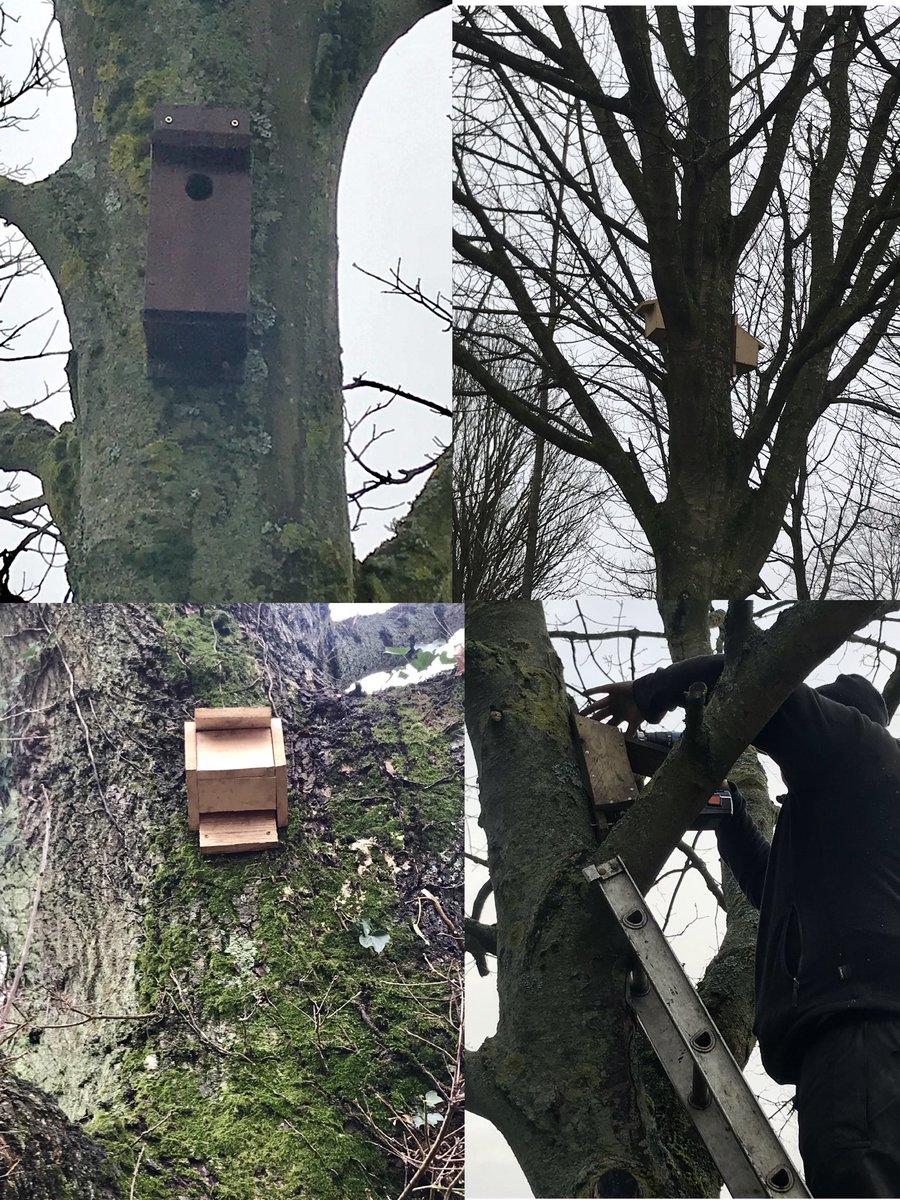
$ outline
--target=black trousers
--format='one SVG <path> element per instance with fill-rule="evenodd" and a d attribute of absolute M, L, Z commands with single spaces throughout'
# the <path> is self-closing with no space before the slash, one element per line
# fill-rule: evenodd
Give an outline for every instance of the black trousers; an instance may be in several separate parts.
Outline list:
<path fill-rule="evenodd" d="M 900 1017 L 846 1019 L 821 1031 L 805 1052 L 795 1099 L 799 1122 L 799 1141 L 808 1187 L 814 1197 L 900 1197 Z"/>

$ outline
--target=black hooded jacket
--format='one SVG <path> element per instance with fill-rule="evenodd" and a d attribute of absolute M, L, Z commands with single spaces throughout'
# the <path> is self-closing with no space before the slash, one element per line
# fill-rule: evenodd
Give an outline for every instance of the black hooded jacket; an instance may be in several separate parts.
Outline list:
<path fill-rule="evenodd" d="M 842 1014 L 900 1013 L 900 745 L 887 731 L 888 714 L 882 697 L 868 681 L 858 675 L 842 675 L 832 684 L 816 689 L 800 685 L 752 742 L 778 764 L 788 789 L 770 847 L 751 820 L 740 797 L 736 795 L 735 814 L 716 832 L 720 851 L 750 902 L 760 910 L 756 957 L 756 1032 L 765 1069 L 779 1083 L 796 1083 L 804 1047 L 821 1027 Z M 633 695 L 640 711 L 651 723 L 682 703 L 690 683 L 701 680 L 713 688 L 725 664 L 722 655 L 684 661 L 636 681 Z"/>

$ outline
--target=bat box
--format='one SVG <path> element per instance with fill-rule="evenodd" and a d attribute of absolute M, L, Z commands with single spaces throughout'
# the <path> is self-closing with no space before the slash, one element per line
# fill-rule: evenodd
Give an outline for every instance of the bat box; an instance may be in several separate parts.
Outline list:
<path fill-rule="evenodd" d="M 189 827 L 198 830 L 201 854 L 232 853 L 267 849 L 278 846 L 278 828 L 287 824 L 287 776 L 282 724 L 268 706 L 255 708 L 197 708 L 194 721 L 185 722 L 184 732 Z"/>
<path fill-rule="evenodd" d="M 657 299 L 653 298 L 642 302 L 635 310 L 637 314 L 643 316 L 645 324 L 645 336 L 658 345 L 665 343 L 666 331 L 659 304 Z"/>
<path fill-rule="evenodd" d="M 735 322 L 733 326 L 734 349 L 733 354 L 733 370 L 735 375 L 742 375 L 758 369 L 759 350 L 764 344 Z"/>
<path fill-rule="evenodd" d="M 164 379 L 240 379 L 247 350 L 251 223 L 251 150 L 248 114 L 245 110 L 160 104 L 155 110 L 152 136 L 144 321 L 150 375 Z"/>
<path fill-rule="evenodd" d="M 621 732 L 615 727 L 578 715 L 576 719 L 578 743 L 589 792 L 593 799 L 600 829 L 605 828 L 610 814 L 630 805 L 637 797 L 638 791 Z"/>
<path fill-rule="evenodd" d="M 732 346 L 733 362 L 733 374 L 741 375 L 757 369 L 759 350 L 764 344 L 747 331 L 738 325 L 735 318 L 733 325 Z M 666 342 L 666 328 L 657 298 L 651 298 L 638 305 L 635 310 L 637 314 L 643 316 L 645 324 L 644 335 L 659 346 Z"/>

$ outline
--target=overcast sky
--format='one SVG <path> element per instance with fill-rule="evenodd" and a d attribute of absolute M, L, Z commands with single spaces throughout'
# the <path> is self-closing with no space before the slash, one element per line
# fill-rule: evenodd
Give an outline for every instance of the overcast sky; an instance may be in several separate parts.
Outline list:
<path fill-rule="evenodd" d="M 467 1114 L 466 1135 L 467 1200 L 523 1200 L 533 1195 L 503 1137 L 485 1119 Z M 691 870 L 680 891 L 666 932 L 693 981 L 700 980 L 724 933 L 724 921 L 698 873 Z M 630 641 L 623 639 L 598 644 L 595 663 L 583 642 L 576 647 L 577 671 L 569 642 L 553 641 L 564 665 L 567 683 L 587 689 L 602 683 L 630 678 Z M 632 628 L 660 632 L 662 623 L 654 602 L 582 599 L 578 602 L 591 632 Z M 476 1047 L 495 1031 L 497 1019 L 496 975 L 481 979 L 469 955 L 466 959 L 466 1046 Z M 764 1073 L 755 1050 L 745 1073 L 799 1167 L 795 1117 L 776 1110 L 793 1096 L 793 1088 L 775 1085 Z M 894 661 L 888 656 L 878 668 L 871 650 L 848 644 L 813 672 L 808 681 L 813 684 L 828 682 L 841 672 L 858 671 L 882 688 Z M 478 799 L 470 755 L 467 772 L 466 850 L 483 856 L 486 848 L 483 833 L 477 823 Z M 545 602 L 548 628 L 584 631 L 575 601 Z M 635 661 L 637 676 L 671 662 L 663 639 L 639 641 Z M 721 878 L 714 832 L 702 833 L 697 846 L 716 878 Z M 657 919 L 663 921 L 676 879 L 672 877 L 649 895 Z M 468 908 L 487 872 L 466 860 Z M 777 767 L 762 755 L 773 797 L 785 791 Z M 900 648 L 899 622 L 882 627 L 881 640 Z M 681 729 L 684 715 L 679 710 L 667 716 L 661 728 Z M 482 918 L 490 923 L 496 916 L 490 902 Z M 895 718 L 890 728 L 895 736 L 900 736 L 900 719 Z M 683 857 L 676 853 L 669 866 L 682 865 Z M 874 637 L 877 626 L 864 632 Z"/>
<path fill-rule="evenodd" d="M 401 261 L 403 274 L 431 294 L 449 295 L 450 256 L 449 139 L 449 11 L 441 11 L 423 20 L 389 52 L 367 91 L 352 126 L 342 177 L 339 204 L 341 334 L 345 380 L 363 374 L 448 405 L 450 389 L 450 339 L 440 322 L 405 300 L 383 295 L 381 286 L 354 269 L 353 263 L 384 276 Z M 70 90 L 64 85 L 44 96 L 29 96 L 16 111 L 23 116 L 36 115 L 21 132 L 0 130 L 0 162 L 4 171 L 21 170 L 25 179 L 44 178 L 67 159 L 76 129 Z M 67 330 L 55 287 L 45 270 L 13 287 L 0 308 L 0 326 L 6 330 L 35 315 L 50 310 L 4 355 L 41 351 L 55 327 L 48 349 L 58 351 L 68 348 Z M 449 438 L 448 422 L 420 407 L 398 402 L 381 426 L 396 431 L 379 442 L 368 458 L 379 469 L 416 465 L 433 451 L 435 437 Z M 18 21 L 7 29 L 7 45 L 0 48 L 0 74 L 16 82 L 27 65 L 33 39 L 41 37 L 53 10 L 49 0 L 5 0 L 4 9 Z M 0 370 L 0 404 L 20 406 L 64 385 L 64 354 L 36 363 L 5 363 Z M 402 509 L 370 514 L 354 538 L 357 555 L 362 557 L 387 536 L 388 524 L 403 512 L 422 484 L 419 479 L 412 487 L 392 490 L 378 505 L 405 503 Z M 57 425 L 72 415 L 64 393 L 32 411 Z M 42 599 L 62 599 L 67 587 L 61 570 L 46 586 Z M 358 415 L 372 398 L 365 392 L 351 394 L 350 411 Z M 39 494 L 36 482 L 27 480 L 16 499 Z M 59 34 L 54 32 L 50 46 L 61 55 Z M 359 482 L 358 468 L 350 470 L 350 487 Z M 15 544 L 11 539 L 0 530 L 0 546 Z"/>

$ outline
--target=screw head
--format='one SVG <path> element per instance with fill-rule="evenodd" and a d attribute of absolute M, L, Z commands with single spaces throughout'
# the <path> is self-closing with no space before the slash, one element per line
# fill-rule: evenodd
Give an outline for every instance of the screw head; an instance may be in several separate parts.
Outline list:
<path fill-rule="evenodd" d="M 239 119 L 235 118 L 236 119 L 232 119 L 231 124 L 233 128 L 235 128 L 239 127 L 240 123 Z"/>
<path fill-rule="evenodd" d="M 173 118 L 171 115 L 167 115 L 164 119 L 165 123 L 168 124 L 172 124 L 173 122 Z"/>

